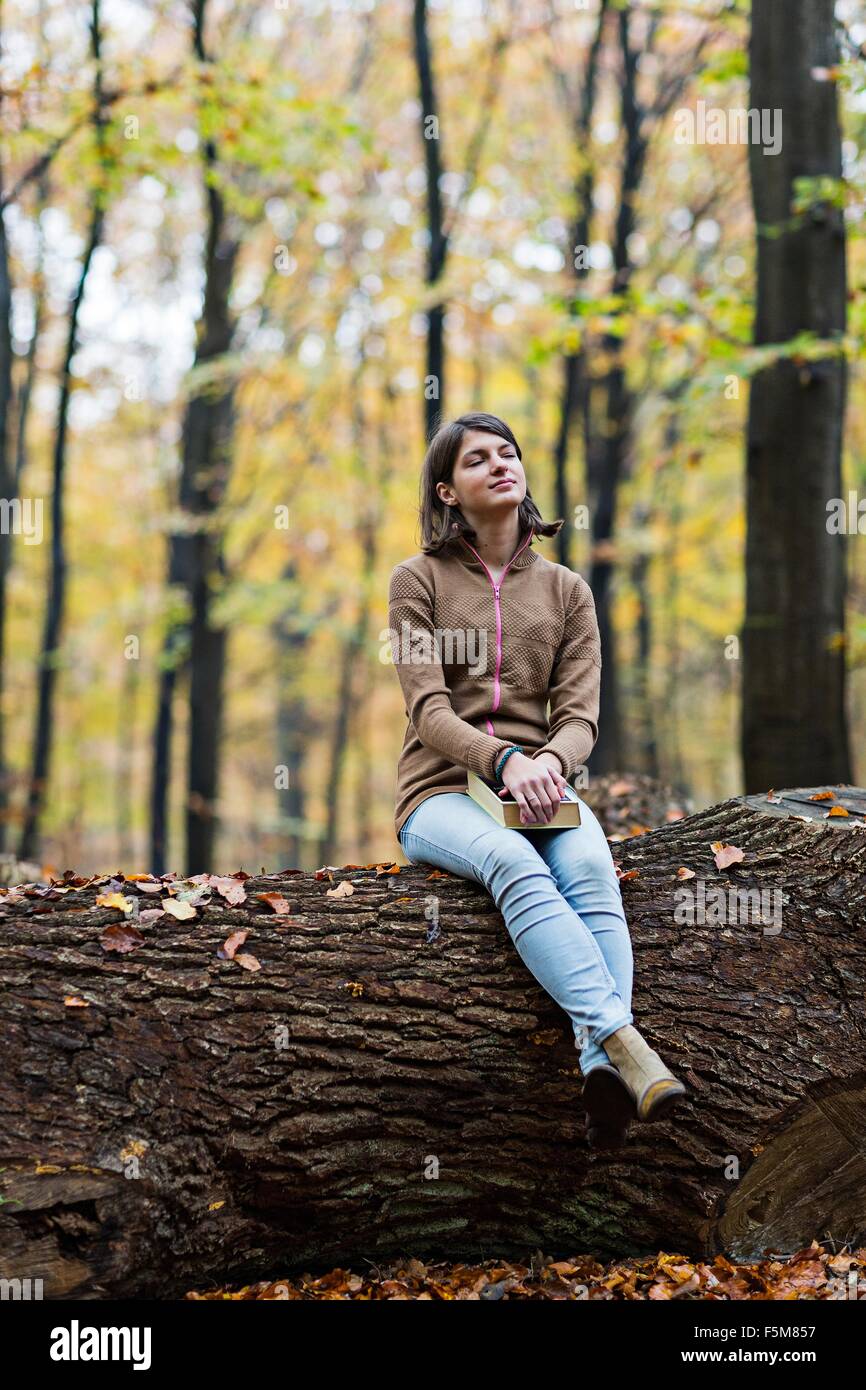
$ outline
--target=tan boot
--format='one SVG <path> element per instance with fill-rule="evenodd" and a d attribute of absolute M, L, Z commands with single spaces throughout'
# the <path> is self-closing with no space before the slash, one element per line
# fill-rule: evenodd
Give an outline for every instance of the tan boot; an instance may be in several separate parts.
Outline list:
<path fill-rule="evenodd" d="M 602 1041 L 602 1047 L 633 1093 L 638 1117 L 641 1121 L 658 1120 L 666 1117 L 671 1108 L 687 1093 L 687 1089 L 666 1066 L 658 1054 L 649 1045 L 636 1028 L 631 1025 L 625 1025 Z"/>

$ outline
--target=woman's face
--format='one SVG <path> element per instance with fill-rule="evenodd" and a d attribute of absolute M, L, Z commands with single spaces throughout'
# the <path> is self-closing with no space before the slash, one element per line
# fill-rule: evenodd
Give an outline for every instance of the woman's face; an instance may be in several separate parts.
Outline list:
<path fill-rule="evenodd" d="M 467 430 L 463 436 L 450 483 L 437 483 L 437 492 L 444 501 L 458 504 L 467 520 L 473 525 L 478 521 L 489 521 L 515 510 L 526 495 L 526 480 L 521 461 L 513 445 L 504 437 L 479 430 Z"/>

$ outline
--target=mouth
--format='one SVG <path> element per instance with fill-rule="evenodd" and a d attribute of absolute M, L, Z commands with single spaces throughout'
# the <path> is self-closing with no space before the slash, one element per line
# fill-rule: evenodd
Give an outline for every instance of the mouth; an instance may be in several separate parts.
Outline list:
<path fill-rule="evenodd" d="M 490 486 L 494 490 L 498 490 L 514 486 L 514 479 L 504 479 Z"/>

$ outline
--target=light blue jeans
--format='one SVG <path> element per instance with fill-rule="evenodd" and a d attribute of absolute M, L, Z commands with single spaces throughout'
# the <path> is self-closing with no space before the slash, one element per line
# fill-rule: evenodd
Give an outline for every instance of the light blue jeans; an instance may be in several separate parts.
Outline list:
<path fill-rule="evenodd" d="M 615 1030 L 634 1021 L 631 1009 L 633 954 L 618 881 L 605 833 L 590 807 L 568 785 L 565 795 L 580 805 L 581 826 L 539 831 L 500 827 L 465 791 L 429 795 L 405 820 L 398 839 L 409 864 L 428 864 L 483 884 L 496 902 L 518 953 L 535 978 L 571 1018 L 582 1074 L 610 1060 L 600 1044 Z"/>

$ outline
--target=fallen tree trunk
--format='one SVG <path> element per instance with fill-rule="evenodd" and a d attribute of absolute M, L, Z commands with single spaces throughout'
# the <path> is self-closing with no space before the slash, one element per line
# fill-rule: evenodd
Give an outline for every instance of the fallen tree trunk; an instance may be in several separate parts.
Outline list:
<path fill-rule="evenodd" d="M 832 799 L 815 801 L 811 790 L 731 800 L 613 846 L 635 951 L 634 1020 L 691 1090 L 671 1122 L 633 1126 L 627 1148 L 607 1153 L 587 1150 L 571 1023 L 522 965 L 491 898 L 472 882 L 421 868 L 379 866 L 228 880 L 84 882 L 68 874 L 52 888 L 11 889 L 0 901 L 0 1033 L 4 1046 L 0 1156 L 0 1277 L 43 1278 L 45 1297 L 171 1296 L 190 1288 L 413 1253 L 429 1258 L 591 1251 L 603 1257 L 670 1250 L 744 1258 L 825 1238 L 861 1243 L 866 1237 L 866 792 L 838 788 Z M 765 891 L 763 922 L 731 902 L 731 890 Z M 713 843 L 741 849 L 743 859 L 718 868 Z M 724 919 L 706 920 L 717 889 L 724 889 Z M 152 915 L 166 899 L 191 920 Z M 120 902 L 95 904 L 116 888 Z"/>

